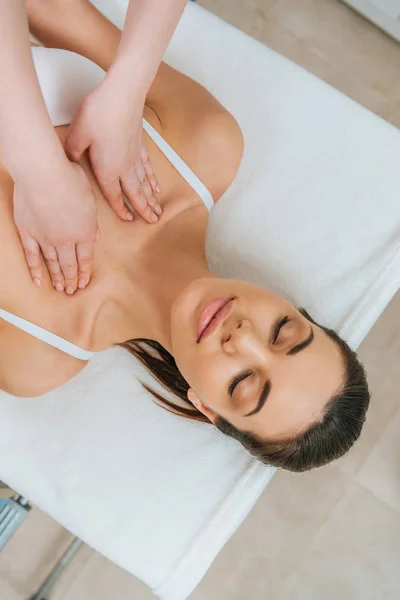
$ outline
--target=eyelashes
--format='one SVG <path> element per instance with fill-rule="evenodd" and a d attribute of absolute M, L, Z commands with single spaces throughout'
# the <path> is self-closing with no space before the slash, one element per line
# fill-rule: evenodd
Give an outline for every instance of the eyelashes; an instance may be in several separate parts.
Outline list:
<path fill-rule="evenodd" d="M 245 379 L 253 374 L 253 370 L 251 369 L 241 373 L 232 380 L 229 386 L 228 391 L 229 396 L 232 397 L 235 389 L 239 383 Z M 283 327 L 291 320 L 288 315 L 279 319 L 274 326 L 272 332 L 271 343 L 274 344 L 277 340 L 280 332 Z"/>
<path fill-rule="evenodd" d="M 276 342 L 280 332 L 283 326 L 290 321 L 290 320 L 289 316 L 284 316 L 286 317 L 281 318 L 275 325 L 273 329 L 273 335 L 272 333 L 271 343 L 273 344 Z"/>
<path fill-rule="evenodd" d="M 253 372 L 252 370 L 248 370 L 248 371 L 242 373 L 233 379 L 229 386 L 228 390 L 229 396 L 232 396 L 235 389 L 238 384 L 243 380 L 250 376 Z"/>

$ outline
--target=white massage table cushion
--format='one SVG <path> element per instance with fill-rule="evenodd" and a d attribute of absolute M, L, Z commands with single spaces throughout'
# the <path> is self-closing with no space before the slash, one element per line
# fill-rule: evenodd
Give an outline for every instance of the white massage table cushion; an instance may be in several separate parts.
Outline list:
<path fill-rule="evenodd" d="M 190 2 L 168 51 L 166 61 L 204 84 L 238 119 L 245 137 L 245 155 L 236 181 L 212 211 L 206 247 L 211 266 L 221 275 L 252 280 L 288 295 L 322 323 L 338 328 L 356 348 L 399 287 L 400 169 L 400 136 L 397 130 L 302 69 Z M 127 353 L 117 348 L 97 356 L 81 374 L 61 388 L 36 400 L 22 400 L 0 395 L 0 477 L 97 550 L 146 582 L 162 600 L 183 600 L 196 585 L 221 547 L 243 520 L 275 471 L 253 461 L 241 447 L 211 426 L 185 421 L 158 408 L 136 380 L 137 375 L 152 381 Z M 94 2 L 121 27 L 127 0 Z"/>

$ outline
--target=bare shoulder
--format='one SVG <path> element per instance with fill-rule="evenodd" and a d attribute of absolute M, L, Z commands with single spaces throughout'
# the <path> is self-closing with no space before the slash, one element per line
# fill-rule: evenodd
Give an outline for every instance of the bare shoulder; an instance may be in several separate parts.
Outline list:
<path fill-rule="evenodd" d="M 243 155 L 244 145 L 242 132 L 237 121 L 228 111 L 222 107 L 203 117 L 203 122 L 199 123 L 198 131 L 194 133 L 193 144 L 198 145 L 195 151 L 197 164 L 196 173 L 209 189 L 215 201 L 218 201 L 234 180 L 238 171 Z"/>
<path fill-rule="evenodd" d="M 152 86 L 149 91 L 146 101 L 147 106 L 156 114 L 160 124 L 160 132 L 208 188 L 216 202 L 235 178 L 243 153 L 243 138 L 241 130 L 236 120 L 206 88 L 186 75 L 162 63 Z"/>

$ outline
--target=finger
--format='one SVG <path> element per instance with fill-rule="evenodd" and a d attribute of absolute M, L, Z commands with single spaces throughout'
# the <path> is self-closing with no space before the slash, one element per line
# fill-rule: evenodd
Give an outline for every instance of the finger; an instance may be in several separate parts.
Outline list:
<path fill-rule="evenodd" d="M 76 253 L 75 244 L 66 244 L 56 249 L 62 273 L 63 272 L 65 289 L 66 293 L 71 295 L 76 291 L 77 287 L 78 267 Z"/>
<path fill-rule="evenodd" d="M 78 263 L 78 289 L 84 289 L 88 285 L 90 280 L 92 268 L 94 257 L 94 240 L 89 242 L 78 243 L 76 247 L 76 252 Z"/>
<path fill-rule="evenodd" d="M 50 244 L 42 244 L 41 248 L 45 262 L 51 278 L 54 288 L 58 291 L 64 291 L 64 277 L 60 265 L 57 253 L 55 247 Z"/>
<path fill-rule="evenodd" d="M 153 175 L 149 176 L 148 177 L 148 178 L 154 194 L 155 193 L 159 194 L 161 193 L 161 189 L 157 178 L 154 173 Z"/>
<path fill-rule="evenodd" d="M 138 214 L 146 221 L 150 223 L 154 223 L 158 221 L 158 217 L 149 206 L 140 186 L 136 171 L 133 171 L 130 175 L 120 179 L 121 181 L 122 189 Z"/>
<path fill-rule="evenodd" d="M 68 130 L 64 146 L 65 151 L 67 156 L 71 161 L 75 162 L 79 162 L 83 154 L 90 145 L 90 140 L 87 135 L 85 135 L 79 120 L 78 118 L 74 118 Z"/>
<path fill-rule="evenodd" d="M 143 171 L 144 175 L 144 180 L 141 186 L 143 194 L 152 210 L 159 217 L 162 213 L 162 209 L 154 195 L 153 190 L 142 166 Z"/>
<path fill-rule="evenodd" d="M 132 221 L 134 217 L 132 213 L 126 205 L 123 197 L 123 193 L 119 179 L 117 179 L 111 182 L 105 182 L 99 179 L 99 183 L 103 193 L 109 203 L 111 207 L 117 215 L 119 217 L 123 220 L 128 221 Z"/>
<path fill-rule="evenodd" d="M 152 164 L 149 157 L 145 144 L 142 142 L 140 153 L 141 161 L 141 165 L 144 170 L 145 181 L 144 186 L 144 193 L 148 200 L 148 202 L 153 209 L 153 210 L 159 217 L 162 213 L 162 209 L 157 200 L 154 196 L 155 193 L 160 193 L 160 188 L 156 177 L 153 170 Z M 148 189 L 149 187 L 151 190 L 151 195 Z"/>
<path fill-rule="evenodd" d="M 138 178 L 142 193 L 150 207 L 154 208 L 156 202 L 153 193 L 152 189 L 148 181 L 144 167 L 140 160 L 135 163 L 136 174 Z"/>
<path fill-rule="evenodd" d="M 31 275 L 33 281 L 36 286 L 39 287 L 42 285 L 43 279 L 43 271 L 40 253 L 40 247 L 37 241 L 30 236 L 26 234 L 20 234 L 22 245 L 24 250 L 25 256 Z"/>
<path fill-rule="evenodd" d="M 156 208 L 158 204 L 153 194 L 153 192 L 147 177 L 146 177 L 141 187 L 142 189 L 143 194 L 145 197 L 149 206 L 153 209 L 153 211 L 157 213 Z"/>
<path fill-rule="evenodd" d="M 159 183 L 154 171 L 145 143 L 143 141 L 140 148 L 140 155 L 143 166 L 148 180 L 151 186 L 153 193 L 160 193 L 160 188 Z"/>

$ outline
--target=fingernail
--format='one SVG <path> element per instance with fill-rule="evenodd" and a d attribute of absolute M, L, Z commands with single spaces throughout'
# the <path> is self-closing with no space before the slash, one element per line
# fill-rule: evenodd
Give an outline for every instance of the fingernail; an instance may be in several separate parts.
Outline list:
<path fill-rule="evenodd" d="M 158 220 L 158 216 L 154 213 L 152 213 L 151 217 L 151 221 L 154 223 L 156 223 Z"/>
<path fill-rule="evenodd" d="M 65 291 L 66 291 L 67 294 L 72 295 L 74 293 L 74 289 L 70 286 L 68 286 Z"/>
<path fill-rule="evenodd" d="M 161 193 L 161 189 L 159 185 L 157 185 L 156 188 L 156 192 L 160 194 Z"/>
<path fill-rule="evenodd" d="M 34 278 L 34 282 L 35 286 L 39 288 L 40 286 L 41 288 L 41 280 L 38 278 Z"/>
<path fill-rule="evenodd" d="M 86 281 L 82 279 L 80 279 L 78 283 L 79 290 L 80 289 L 84 289 L 86 286 Z"/>
<path fill-rule="evenodd" d="M 156 205 L 154 209 L 157 214 L 160 215 L 161 215 L 162 211 L 162 209 L 160 205 Z"/>
<path fill-rule="evenodd" d="M 129 221 L 133 221 L 133 217 L 134 218 L 132 214 L 133 213 L 127 213 L 127 220 Z"/>
<path fill-rule="evenodd" d="M 64 287 L 62 283 L 61 282 L 57 282 L 55 285 L 55 289 L 60 292 L 62 292 L 64 289 Z"/>

